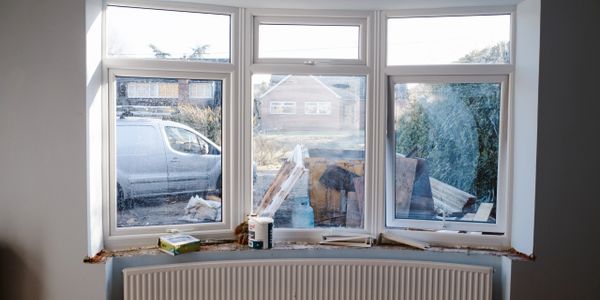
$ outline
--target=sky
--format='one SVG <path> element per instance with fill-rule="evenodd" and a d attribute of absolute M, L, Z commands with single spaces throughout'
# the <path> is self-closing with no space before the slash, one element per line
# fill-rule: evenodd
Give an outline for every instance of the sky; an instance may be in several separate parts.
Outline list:
<path fill-rule="evenodd" d="M 154 54 L 148 44 L 153 44 L 160 50 L 171 54 L 170 58 L 180 58 L 184 55 L 189 55 L 193 52 L 192 48 L 209 44 L 205 57 L 210 58 L 229 58 L 230 43 L 229 39 L 230 17 L 226 15 L 220 15 L 144 9 L 109 6 L 107 10 L 107 51 L 109 55 L 116 55 L 129 58 L 153 58 Z"/>
<path fill-rule="evenodd" d="M 107 33 L 108 55 L 132 58 L 153 58 L 154 54 L 148 44 L 153 44 L 160 50 L 171 54 L 170 58 L 179 58 L 192 53 L 194 47 L 209 45 L 205 58 L 229 59 L 230 37 L 230 17 L 226 15 L 207 14 L 108 6 L 107 14 Z M 486 16 L 428 17 L 394 18 L 388 20 L 388 65 L 439 64 L 451 63 L 474 50 L 482 49 L 510 39 L 510 15 Z M 360 30 L 358 26 L 321 26 L 269 24 L 259 26 L 260 44 L 259 42 L 259 58 L 326 58 L 357 59 L 359 55 Z M 254 79 L 268 80 L 268 76 L 258 76 Z"/>
<path fill-rule="evenodd" d="M 359 50 L 360 30 L 360 26 L 310 26 L 288 25 L 259 25 L 259 40 L 260 38 L 258 58 L 303 58 L 326 59 L 330 58 L 347 59 L 359 59 Z"/>
<path fill-rule="evenodd" d="M 443 64 L 451 63 L 474 50 L 478 50 L 497 44 L 498 42 L 510 40 L 510 15 L 490 16 L 432 17 L 410 18 L 394 18 L 388 20 L 388 65 Z"/>

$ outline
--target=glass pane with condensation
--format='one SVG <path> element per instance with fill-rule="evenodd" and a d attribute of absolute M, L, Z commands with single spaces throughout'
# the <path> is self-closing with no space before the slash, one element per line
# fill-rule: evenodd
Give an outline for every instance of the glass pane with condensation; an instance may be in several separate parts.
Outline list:
<path fill-rule="evenodd" d="M 117 76 L 114 83 L 115 97 L 114 103 L 116 119 L 114 128 L 116 146 L 115 163 L 115 202 L 117 209 L 117 227 L 132 227 L 179 224 L 221 222 L 221 189 L 222 160 L 221 156 L 222 126 L 222 81 L 185 78 L 166 78 Z"/>
<path fill-rule="evenodd" d="M 106 40 L 107 47 L 106 51 L 109 57 L 144 59 L 156 59 L 211 62 L 220 63 L 230 63 L 230 15 L 224 15 L 138 8 L 112 6 L 108 6 L 106 14 L 107 33 Z"/>
<path fill-rule="evenodd" d="M 403 83 L 394 85 L 395 179 L 395 217 L 426 220 L 444 220 L 496 223 L 496 214 L 500 125 L 501 83 Z"/>
<path fill-rule="evenodd" d="M 360 31 L 360 26 L 314 25 L 283 25 L 259 24 L 258 58 L 332 59 L 359 59 Z"/>
<path fill-rule="evenodd" d="M 407 18 L 392 18 L 388 20 L 387 55 L 387 65 L 415 65 L 463 63 L 470 64 L 505 64 L 510 63 L 510 49 L 511 19 L 510 15 L 489 15 L 483 16 L 431 17 Z"/>
<path fill-rule="evenodd" d="M 260 208 L 262 203 L 271 203 L 274 193 L 282 189 L 290 192 L 274 215 L 275 227 L 285 228 L 341 227 L 364 228 L 365 128 L 366 76 L 325 76 L 266 74 L 252 75 L 254 113 L 253 122 L 253 160 L 255 167 L 253 190 L 253 212 L 264 212 Z M 301 155 L 305 171 L 299 178 L 289 175 L 285 163 L 296 149 Z"/>

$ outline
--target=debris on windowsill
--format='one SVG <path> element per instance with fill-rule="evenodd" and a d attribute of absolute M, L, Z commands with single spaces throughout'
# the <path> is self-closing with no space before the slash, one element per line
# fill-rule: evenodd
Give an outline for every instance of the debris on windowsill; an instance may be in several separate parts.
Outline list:
<path fill-rule="evenodd" d="M 322 235 L 322 241 L 319 242 L 320 245 L 325 245 L 342 246 L 353 247 L 370 248 L 373 244 L 374 240 L 371 236 L 367 235 Z"/>
<path fill-rule="evenodd" d="M 201 241 L 198 239 L 192 236 L 184 234 L 175 234 L 173 235 L 165 236 L 158 238 L 158 246 L 160 250 L 168 254 L 173 256 L 186 253 L 198 251 L 200 249 Z"/>
<path fill-rule="evenodd" d="M 488 249 L 479 249 L 459 247 L 454 248 L 452 247 L 431 246 L 425 250 L 419 250 L 410 246 L 396 243 L 392 244 L 383 240 L 373 244 L 369 249 L 363 248 L 353 249 L 357 251 L 420 251 L 475 255 L 506 257 L 513 260 L 526 261 L 536 260 L 534 256 L 528 256 L 513 249 L 502 250 Z M 166 255 L 155 245 L 153 246 L 132 248 L 121 250 L 103 250 L 93 257 L 86 257 L 83 262 L 91 264 L 100 264 L 105 263 L 108 258 L 121 258 L 141 256 L 151 256 Z M 272 249 L 266 251 L 292 251 L 296 250 L 327 251 L 331 250 L 338 251 L 345 249 L 356 248 L 345 245 L 337 245 L 321 244 L 313 242 L 276 242 Z M 221 252 L 248 251 L 257 251 L 251 249 L 245 244 L 240 245 L 232 239 L 226 239 L 224 240 L 203 240 L 200 249 L 196 254 Z"/>
<path fill-rule="evenodd" d="M 248 245 L 248 239 L 249 235 L 248 228 L 248 215 L 243 222 L 236 226 L 234 233 L 235 233 L 236 237 L 236 242 L 241 245 Z"/>
<path fill-rule="evenodd" d="M 381 244 L 385 240 L 405 245 L 413 247 L 418 249 L 425 250 L 431 247 L 428 243 L 427 243 L 413 239 L 408 238 L 400 236 L 395 234 L 389 233 L 381 233 L 380 236 L 380 242 Z"/>

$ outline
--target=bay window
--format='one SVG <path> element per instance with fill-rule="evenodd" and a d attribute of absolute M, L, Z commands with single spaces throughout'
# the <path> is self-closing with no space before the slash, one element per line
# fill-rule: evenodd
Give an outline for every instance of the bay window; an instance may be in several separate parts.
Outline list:
<path fill-rule="evenodd" d="M 275 215 L 275 240 L 315 240 L 326 232 L 376 234 L 390 232 L 441 244 L 506 247 L 510 214 L 511 85 L 514 70 L 513 11 L 509 8 L 442 11 L 327 11 L 230 8 L 168 2 L 134 7 L 109 2 L 106 12 L 104 69 L 106 86 L 105 125 L 106 164 L 104 185 L 110 196 L 105 199 L 105 231 L 109 246 L 132 245 L 131 240 L 150 241 L 168 231 L 179 230 L 205 237 L 232 237 L 233 228 L 257 207 L 272 185 L 277 185 L 277 174 L 295 149 L 301 148 L 304 171 Z"/>

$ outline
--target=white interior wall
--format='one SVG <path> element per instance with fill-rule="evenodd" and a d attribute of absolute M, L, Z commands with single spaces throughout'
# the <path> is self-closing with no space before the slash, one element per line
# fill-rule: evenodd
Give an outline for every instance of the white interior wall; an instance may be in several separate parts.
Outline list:
<path fill-rule="evenodd" d="M 86 254 L 86 147 L 85 126 L 86 122 L 85 9 L 83 0 L 2 0 L 0 4 L 0 260 L 0 299 L 105 299 L 104 265 L 85 265 L 80 262 Z M 594 242 L 600 234 L 595 218 L 600 206 L 594 189 L 598 165 L 597 126 L 598 103 L 596 94 L 598 59 L 597 35 L 593 30 L 598 27 L 599 3 L 591 0 L 575 3 L 544 0 L 542 4 L 542 24 L 537 158 L 535 243 L 536 261 L 512 263 L 511 299 L 596 299 L 597 281 L 600 264 Z"/>
<path fill-rule="evenodd" d="M 86 115 L 85 33 L 84 0 L 1 0 L 0 5 L 0 262 L 0 299 L 104 299 L 104 265 L 86 265 L 81 262 L 87 253 L 86 210 Z"/>
<path fill-rule="evenodd" d="M 514 81 L 514 94 L 512 111 L 514 120 L 513 135 L 512 206 L 511 243 L 514 249 L 527 255 L 534 254 L 533 242 L 535 207 L 536 149 L 537 125 L 538 97 L 539 53 L 540 21 L 540 0 L 525 0 L 517 6 L 516 59 Z"/>
<path fill-rule="evenodd" d="M 537 153 L 534 253 L 536 257 L 534 262 L 512 262 L 511 299 L 600 299 L 600 260 L 598 248 L 600 229 L 598 222 L 600 207 L 598 188 L 598 170 L 600 166 L 599 125 L 600 103 L 598 95 L 598 71 L 600 67 L 600 37 L 597 32 L 600 27 L 600 2 L 595 0 L 566 1 L 542 0 L 541 21 Z"/>

